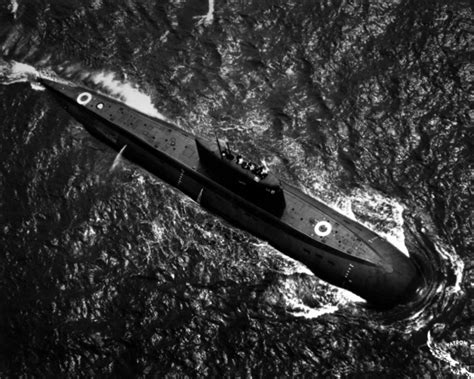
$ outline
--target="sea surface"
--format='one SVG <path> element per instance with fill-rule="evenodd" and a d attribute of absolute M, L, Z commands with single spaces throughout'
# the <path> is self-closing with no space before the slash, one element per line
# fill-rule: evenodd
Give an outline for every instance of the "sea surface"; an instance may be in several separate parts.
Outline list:
<path fill-rule="evenodd" d="M 209 15 L 207 0 L 12 0 L 0 4 L 0 377 L 292 377 L 397 377 L 423 378 L 474 377 L 474 336 L 472 195 L 473 131 L 473 9 L 470 1 L 444 0 L 351 1 L 287 0 L 215 0 Z M 369 308 L 362 299 L 319 280 L 307 269 L 261 241 L 200 208 L 196 203 L 92 137 L 34 80 L 40 75 L 74 81 L 118 98 L 145 112 L 169 119 L 188 131 L 210 138 L 227 138 L 233 148 L 254 160 L 264 160 L 277 175 L 384 236 L 418 263 L 426 281 L 416 300 L 383 313 Z"/>

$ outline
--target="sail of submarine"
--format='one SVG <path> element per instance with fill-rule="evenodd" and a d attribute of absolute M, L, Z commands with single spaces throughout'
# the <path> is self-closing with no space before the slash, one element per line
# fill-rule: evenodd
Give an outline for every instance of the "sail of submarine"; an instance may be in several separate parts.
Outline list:
<path fill-rule="evenodd" d="M 123 156 L 135 162 L 189 196 L 207 210 L 224 218 L 232 224 L 245 230 L 266 241 L 283 253 L 304 264 L 319 277 L 334 285 L 348 290 L 365 299 L 375 307 L 387 308 L 409 301 L 413 296 L 420 281 L 419 272 L 411 260 L 383 238 L 356 222 L 346 217 L 287 183 L 281 181 L 265 168 L 251 163 L 232 150 L 222 141 L 208 141 L 183 130 L 171 123 L 146 115 L 114 99 L 85 87 L 70 83 L 41 78 L 40 82 L 53 93 L 62 106 L 91 133 L 117 150 L 127 145 Z"/>

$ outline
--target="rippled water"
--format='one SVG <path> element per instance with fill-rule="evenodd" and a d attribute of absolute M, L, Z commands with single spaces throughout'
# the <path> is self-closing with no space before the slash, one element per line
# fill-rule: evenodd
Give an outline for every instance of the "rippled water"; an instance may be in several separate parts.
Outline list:
<path fill-rule="evenodd" d="M 470 62 L 472 9 L 465 1 L 215 1 L 214 19 L 207 25 L 195 17 L 208 12 L 207 1 L 17 1 L 0 3 L 0 114 L 2 119 L 0 141 L 0 279 L 0 372 L 3 376 L 64 374 L 68 376 L 112 375 L 343 376 L 370 374 L 395 377 L 469 376 L 472 311 L 472 229 L 469 178 L 472 167 L 472 111 L 469 106 L 474 68 Z M 117 97 L 146 112 L 169 118 L 185 129 L 204 136 L 226 136 L 234 147 L 254 159 L 263 159 L 279 176 L 382 234 L 419 263 L 427 282 L 416 301 L 387 312 L 372 311 L 359 299 L 314 277 L 308 270 L 252 236 L 203 211 L 195 203 L 94 139 L 33 82 L 38 72 L 79 82 Z"/>

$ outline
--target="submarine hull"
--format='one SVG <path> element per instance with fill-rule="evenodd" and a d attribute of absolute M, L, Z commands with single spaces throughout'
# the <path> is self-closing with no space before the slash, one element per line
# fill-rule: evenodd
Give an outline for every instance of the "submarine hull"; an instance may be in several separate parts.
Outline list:
<path fill-rule="evenodd" d="M 308 196 L 289 184 L 281 183 L 287 205 L 281 215 L 276 215 L 236 193 L 232 189 L 218 183 L 213 172 L 200 161 L 195 141 L 195 136 L 168 122 L 148 116 L 116 100 L 84 87 L 42 79 L 41 83 L 53 93 L 62 106 L 92 134 L 115 149 L 120 151 L 125 145 L 124 156 L 175 187 L 211 212 L 224 218 L 234 225 L 249 232 L 266 241 L 283 253 L 303 263 L 320 278 L 336 286 L 347 289 L 368 301 L 371 305 L 382 308 L 388 308 L 407 301 L 412 297 L 420 282 L 419 273 L 412 261 L 387 241 L 358 223 L 340 214 L 324 204 Z"/>

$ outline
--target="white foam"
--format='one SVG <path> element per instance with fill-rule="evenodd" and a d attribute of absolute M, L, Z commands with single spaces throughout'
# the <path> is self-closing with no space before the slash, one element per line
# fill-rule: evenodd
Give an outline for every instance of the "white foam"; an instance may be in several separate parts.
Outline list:
<path fill-rule="evenodd" d="M 112 172 L 118 165 L 120 163 L 123 152 L 127 146 L 128 145 L 124 145 L 117 155 L 116 156 L 109 171 L 110 172 Z"/>
<path fill-rule="evenodd" d="M 45 91 L 46 89 L 45 87 L 38 83 L 32 82 L 31 81 L 30 85 L 33 90 L 38 91 Z"/>
<path fill-rule="evenodd" d="M 393 245 L 406 255 L 410 256 L 405 244 L 405 237 L 403 229 L 404 220 L 403 215 L 404 208 L 403 205 L 393 198 L 388 197 L 376 192 L 359 189 L 352 193 L 352 202 L 361 202 L 364 206 L 363 211 L 381 224 L 386 224 L 391 221 L 394 225 L 390 230 L 383 230 L 376 225 L 369 222 L 364 222 L 363 224 L 376 232 L 387 240 Z"/>
<path fill-rule="evenodd" d="M 448 351 L 444 347 L 442 343 L 436 343 L 433 339 L 431 335 L 431 331 L 428 331 L 427 338 L 427 345 L 432 355 L 436 358 L 440 360 L 448 363 L 454 375 L 465 376 L 469 378 L 474 378 L 474 373 L 469 371 L 462 363 L 454 359 Z"/>
<path fill-rule="evenodd" d="M 11 0 L 10 3 L 9 8 L 10 12 L 14 15 L 13 16 L 15 20 L 17 16 L 17 12 L 19 5 L 17 0 Z"/>
<path fill-rule="evenodd" d="M 35 82 L 39 75 L 39 73 L 34 67 L 27 64 L 21 63 L 14 61 L 7 62 L 0 59 L 0 83 L 4 85 L 8 85 L 16 83 L 27 82 Z"/>
<path fill-rule="evenodd" d="M 353 293 L 348 290 L 342 289 L 343 288 L 338 288 L 338 292 L 337 296 L 339 305 L 344 305 L 356 303 L 366 303 L 366 300 Z"/>
<path fill-rule="evenodd" d="M 307 319 L 314 319 L 326 314 L 331 314 L 337 311 L 340 308 L 336 305 L 327 304 L 319 308 L 313 308 L 308 306 L 304 304 L 298 299 L 292 299 L 287 301 L 287 307 L 293 308 L 288 312 L 297 317 L 303 317 Z"/>
<path fill-rule="evenodd" d="M 142 92 L 138 87 L 131 83 L 121 81 L 115 78 L 115 74 L 111 72 L 98 72 L 100 73 L 87 74 L 83 76 L 88 77 L 96 84 L 102 86 L 106 89 L 111 92 L 112 95 L 117 96 L 129 106 L 141 112 L 163 120 L 168 120 L 164 115 L 157 111 L 149 95 Z"/>
<path fill-rule="evenodd" d="M 283 302 L 287 312 L 296 317 L 303 317 L 307 319 L 314 319 L 326 314 L 330 314 L 333 313 L 339 309 L 338 304 L 332 304 L 328 302 L 320 307 L 312 307 L 304 304 L 300 297 L 298 289 L 299 285 L 297 281 L 289 278 L 286 278 L 282 284 L 281 291 L 281 301 Z"/>
<path fill-rule="evenodd" d="M 451 247 L 450 251 L 447 247 L 442 246 L 441 244 L 435 243 L 434 245 L 437 252 L 444 260 L 448 262 L 454 272 L 456 280 L 455 284 L 449 289 L 454 293 L 458 293 L 462 290 L 461 285 L 463 277 L 464 263 L 460 257 L 456 253 Z"/>

